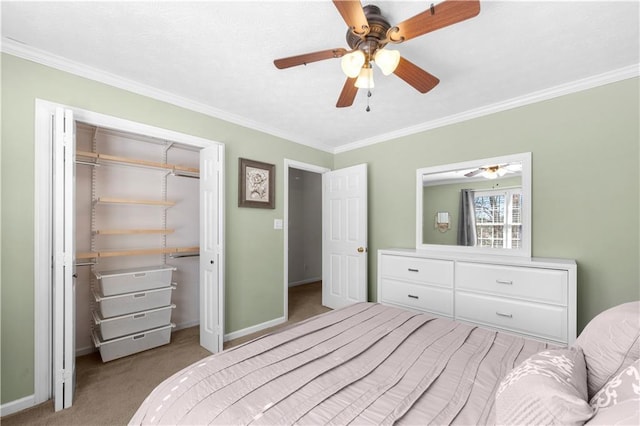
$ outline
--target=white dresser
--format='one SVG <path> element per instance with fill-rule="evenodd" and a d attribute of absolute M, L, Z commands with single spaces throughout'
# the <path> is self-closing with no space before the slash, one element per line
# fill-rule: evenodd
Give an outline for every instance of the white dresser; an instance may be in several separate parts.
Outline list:
<path fill-rule="evenodd" d="M 571 345 L 576 338 L 576 313 L 577 269 L 575 260 L 453 254 L 407 249 L 391 249 L 378 251 L 378 302 L 436 314 L 463 321 L 564 345 Z"/>

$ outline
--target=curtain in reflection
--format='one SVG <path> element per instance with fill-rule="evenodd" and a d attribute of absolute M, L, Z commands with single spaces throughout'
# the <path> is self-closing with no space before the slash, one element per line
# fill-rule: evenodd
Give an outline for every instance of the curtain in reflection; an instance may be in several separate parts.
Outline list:
<path fill-rule="evenodd" d="M 463 246 L 475 246 L 477 238 L 476 231 L 475 211 L 474 206 L 474 191 L 471 189 L 462 189 L 461 192 L 460 199 L 459 220 L 458 229 L 457 244 Z"/>

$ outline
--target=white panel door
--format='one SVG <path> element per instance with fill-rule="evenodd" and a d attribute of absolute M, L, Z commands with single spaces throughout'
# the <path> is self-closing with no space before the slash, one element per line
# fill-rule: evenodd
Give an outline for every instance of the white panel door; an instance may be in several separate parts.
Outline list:
<path fill-rule="evenodd" d="M 72 111 L 57 108 L 53 119 L 53 151 L 54 155 L 53 200 L 53 218 L 54 224 L 53 241 L 53 311 L 53 363 L 54 405 L 56 411 L 72 406 L 75 384 L 75 186 L 75 124 Z"/>
<path fill-rule="evenodd" d="M 355 303 L 367 301 L 367 164 L 360 165 L 325 173 L 322 178 L 323 192 L 323 264 L 322 304 L 330 308 L 335 309 Z"/>
<path fill-rule="evenodd" d="M 223 350 L 223 312 L 224 290 L 223 272 L 224 262 L 222 249 L 223 233 L 223 215 L 222 211 L 223 201 L 223 170 L 224 146 L 213 146 L 200 150 L 200 345 L 213 353 Z"/>

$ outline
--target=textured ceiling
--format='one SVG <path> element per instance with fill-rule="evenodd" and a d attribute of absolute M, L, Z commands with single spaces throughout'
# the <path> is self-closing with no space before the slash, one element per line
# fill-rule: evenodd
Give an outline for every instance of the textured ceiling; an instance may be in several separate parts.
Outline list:
<path fill-rule="evenodd" d="M 476 17 L 396 46 L 403 56 L 442 80 L 438 87 L 423 95 L 393 75 L 385 77 L 375 68 L 375 88 L 370 99 L 371 112 L 366 112 L 366 91 L 360 90 L 352 107 L 339 109 L 334 106 L 345 80 L 337 59 L 281 70 L 274 68 L 273 59 L 338 47 L 346 47 L 346 26 L 331 1 L 301 1 L 125 2 L 1 2 L 3 51 L 61 65 L 67 61 L 77 69 L 84 68 L 111 81 L 123 81 L 122 87 L 136 87 L 170 96 L 184 104 L 192 103 L 207 113 L 300 143 L 335 152 L 420 130 L 461 117 L 525 103 L 540 98 L 542 93 L 564 93 L 584 79 L 599 81 L 597 75 L 638 76 L 639 50 L 639 3 L 635 1 L 568 2 L 482 1 L 480 14 Z M 393 25 L 426 9 L 432 3 L 423 1 L 373 1 Z"/>

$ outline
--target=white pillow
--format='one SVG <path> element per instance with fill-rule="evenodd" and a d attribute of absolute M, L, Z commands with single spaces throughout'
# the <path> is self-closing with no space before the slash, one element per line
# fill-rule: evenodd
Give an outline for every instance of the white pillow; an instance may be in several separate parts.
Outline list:
<path fill-rule="evenodd" d="M 574 344 L 583 350 L 587 367 L 588 392 L 590 399 L 612 378 L 640 357 L 640 300 L 620 305 L 607 310 L 599 314 L 589 322 Z"/>

